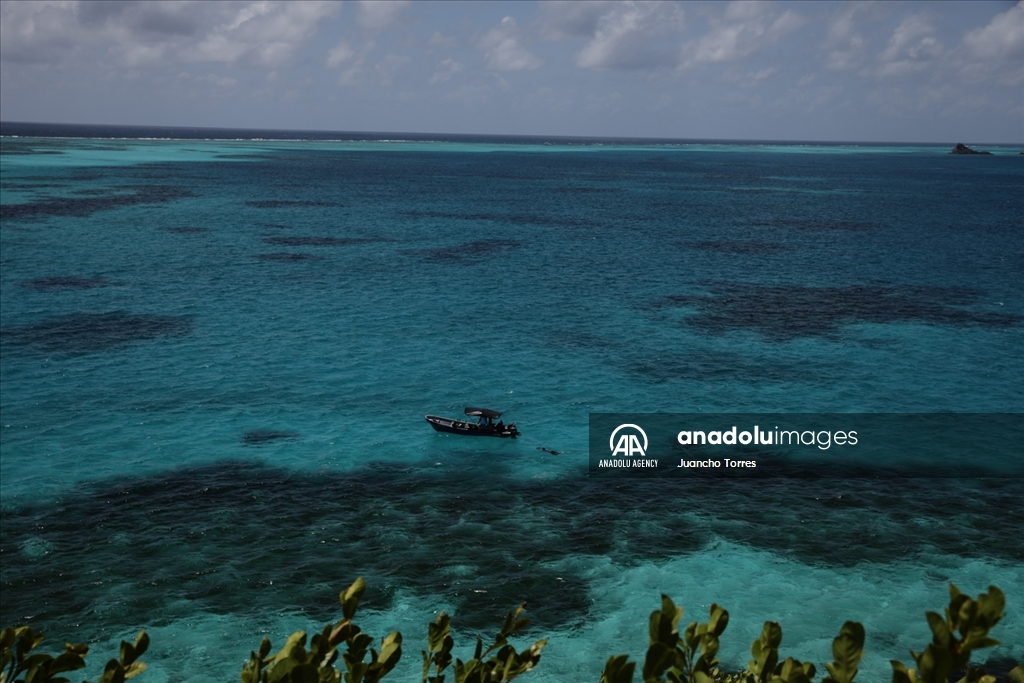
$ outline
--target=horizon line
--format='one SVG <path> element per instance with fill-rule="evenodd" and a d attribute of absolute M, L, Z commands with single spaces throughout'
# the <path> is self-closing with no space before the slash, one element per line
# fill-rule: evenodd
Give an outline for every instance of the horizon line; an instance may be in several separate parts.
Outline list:
<path fill-rule="evenodd" d="M 685 144 L 761 144 L 833 146 L 837 145 L 868 146 L 935 146 L 956 145 L 961 141 L 923 142 L 861 140 L 818 140 L 727 138 L 687 138 L 640 136 L 601 136 L 538 134 L 416 132 L 404 131 L 374 131 L 206 126 L 178 126 L 164 125 L 12 121 L 0 120 L 0 137 L 20 137 L 4 133 L 2 129 L 7 126 L 43 127 L 50 126 L 90 129 L 125 129 L 203 132 L 296 133 L 300 137 L 276 138 L 281 141 L 306 139 L 301 134 L 352 136 L 365 137 L 368 141 L 385 139 L 399 142 L 404 135 L 410 141 L 449 141 L 438 138 L 449 138 L 479 141 L 483 138 L 494 138 L 522 142 L 542 140 L 556 141 L 601 142 L 648 144 L 654 143 Z M 1024 142 L 971 142 L 966 144 L 1005 147 L 1022 147 Z M 92 136 L 60 134 L 41 137 L 86 138 Z M 238 140 L 238 136 L 221 137 L 212 134 L 204 139 Z M 107 139 L 121 137 L 131 140 L 134 136 L 106 135 Z M 164 139 L 196 139 L 168 136 Z M 345 141 L 340 137 L 332 140 Z M 326 137 L 321 141 L 332 141 Z"/>

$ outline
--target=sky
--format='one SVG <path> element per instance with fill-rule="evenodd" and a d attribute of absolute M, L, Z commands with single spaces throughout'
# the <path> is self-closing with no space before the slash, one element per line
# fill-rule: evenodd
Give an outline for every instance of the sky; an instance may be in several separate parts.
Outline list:
<path fill-rule="evenodd" d="M 403 2 L 399 0 L 362 2 L 93 2 L 21 0 L 0 2 L 0 120 L 11 121 L 313 130 L 706 139 L 974 143 L 1024 143 L 1024 2 L 526 2 Z"/>

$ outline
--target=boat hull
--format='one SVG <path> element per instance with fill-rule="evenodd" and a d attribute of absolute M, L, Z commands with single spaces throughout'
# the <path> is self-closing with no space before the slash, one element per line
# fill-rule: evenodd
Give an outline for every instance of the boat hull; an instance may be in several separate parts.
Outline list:
<path fill-rule="evenodd" d="M 490 428 L 481 426 L 477 424 L 438 416 L 428 415 L 424 417 L 435 431 L 468 436 L 483 436 L 503 438 L 515 438 L 520 434 L 514 425 L 506 425 L 499 429 L 495 425 Z"/>

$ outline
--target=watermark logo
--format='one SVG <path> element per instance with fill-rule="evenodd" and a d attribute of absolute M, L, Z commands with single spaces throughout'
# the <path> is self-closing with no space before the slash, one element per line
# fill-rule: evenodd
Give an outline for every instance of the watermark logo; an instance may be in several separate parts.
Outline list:
<path fill-rule="evenodd" d="M 589 475 L 600 478 L 631 477 L 735 477 L 753 480 L 769 477 L 848 478 L 948 478 L 981 477 L 1024 479 L 1024 413 L 924 413 L 918 414 L 804 413 L 590 413 L 588 436 Z"/>
<path fill-rule="evenodd" d="M 613 457 L 619 455 L 627 457 L 645 457 L 648 446 L 648 439 L 644 430 L 636 424 L 621 424 L 610 434 L 609 445 Z M 642 439 L 642 447 L 638 435 L 637 431 Z M 633 432 L 622 430 L 635 430 Z"/>

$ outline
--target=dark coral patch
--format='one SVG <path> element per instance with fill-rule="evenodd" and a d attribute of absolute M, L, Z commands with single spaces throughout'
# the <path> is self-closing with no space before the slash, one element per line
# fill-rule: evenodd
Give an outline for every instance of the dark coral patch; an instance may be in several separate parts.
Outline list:
<path fill-rule="evenodd" d="M 0 535 L 3 613 L 15 621 L 30 615 L 49 630 L 76 629 L 79 614 L 93 614 L 106 628 L 131 629 L 141 609 L 175 619 L 201 613 L 262 616 L 268 607 L 304 610 L 313 622 L 336 619 L 338 587 L 356 576 L 365 576 L 369 585 L 365 603 L 369 609 L 387 609 L 396 593 L 413 593 L 453 607 L 458 628 L 490 633 L 506 611 L 528 599 L 528 612 L 540 633 L 584 623 L 591 603 L 589 580 L 560 565 L 576 556 L 601 556 L 622 567 L 698 551 L 714 538 L 752 546 L 813 565 L 855 566 L 864 562 L 893 563 L 921 551 L 993 556 L 1015 564 L 1024 560 L 1019 539 L 1022 517 L 1017 481 L 929 480 L 927 487 L 908 486 L 905 479 L 832 480 L 824 482 L 779 478 L 762 487 L 746 481 L 705 480 L 696 488 L 658 480 L 603 481 L 574 476 L 548 481 L 522 481 L 509 471 L 474 472 L 452 454 L 444 472 L 408 464 L 351 471 L 296 472 L 249 462 L 227 462 L 144 477 L 125 477 L 83 485 L 62 498 L 61 503 L 5 510 Z M 951 525 L 948 514 L 933 501 L 968 496 L 976 502 Z M 867 517 L 892 533 L 851 537 L 848 532 Z M 106 609 L 113 587 L 123 587 L 125 610 Z M 24 551 L 42 544 L 57 551 L 43 555 Z M 652 514 L 651 501 L 669 501 Z M 705 514 L 709 500 L 715 501 L 714 514 Z"/>
<path fill-rule="evenodd" d="M 35 140 L 11 138 L 4 138 L 0 147 L 0 155 L 55 155 L 64 154 L 63 149 L 59 149 L 57 144 L 49 143 L 43 140 Z"/>
<path fill-rule="evenodd" d="M 347 246 L 387 241 L 389 241 L 382 238 L 374 237 L 365 237 L 359 238 L 355 237 L 343 238 L 324 236 L 298 236 L 294 237 L 269 237 L 263 238 L 263 242 L 274 245 L 285 246 Z"/>
<path fill-rule="evenodd" d="M 110 191 L 107 189 L 93 188 L 87 188 L 83 189 L 75 190 L 73 194 L 84 196 L 92 196 L 96 197 L 101 196 L 106 196 L 110 194 Z"/>
<path fill-rule="evenodd" d="M 683 245 L 692 249 L 715 252 L 737 254 L 762 254 L 782 251 L 790 249 L 787 245 L 770 242 L 746 241 L 718 240 L 687 243 Z"/>
<path fill-rule="evenodd" d="M 281 262 L 297 262 L 306 261 L 323 260 L 322 256 L 311 254 L 283 252 L 256 254 L 255 258 L 266 261 Z"/>
<path fill-rule="evenodd" d="M 565 186 L 557 188 L 557 191 L 563 193 L 601 194 L 619 192 L 619 188 L 615 187 L 576 186 Z"/>
<path fill-rule="evenodd" d="M 791 381 L 795 378 L 802 378 L 806 381 L 811 363 L 806 360 L 778 361 L 767 363 L 735 353 L 726 353 L 694 348 L 681 352 L 663 352 L 654 357 L 635 358 L 622 364 L 624 370 L 653 383 L 658 383 L 683 379 L 697 380 L 702 382 L 753 381 Z M 826 367 L 821 374 L 828 375 Z"/>
<path fill-rule="evenodd" d="M 176 234 L 188 235 L 209 233 L 209 228 L 203 227 L 197 227 L 185 226 L 183 227 L 167 227 L 163 228 L 164 231 Z"/>
<path fill-rule="evenodd" d="M 180 188 L 152 185 L 135 187 L 131 193 L 120 193 L 91 197 L 54 197 L 32 202 L 0 205 L 0 220 L 24 220 L 39 219 L 49 216 L 87 217 L 96 212 L 143 204 L 154 204 L 171 202 L 192 195 L 188 191 Z"/>
<path fill-rule="evenodd" d="M 422 211 L 404 211 L 401 215 L 412 218 L 432 218 L 448 220 L 471 221 L 486 221 L 516 225 L 525 225 L 547 227 L 582 228 L 589 228 L 600 227 L 602 224 L 594 220 L 583 218 L 577 213 L 562 215 L 550 215 L 509 212 L 460 212 L 426 210 Z"/>
<path fill-rule="evenodd" d="M 868 222 L 844 219 L 824 218 L 809 219 L 790 218 L 786 219 L 777 219 L 765 221 L 756 221 L 751 225 L 769 227 L 779 227 L 790 228 L 805 231 L 863 231 L 875 229 L 879 225 Z"/>
<path fill-rule="evenodd" d="M 313 206 L 339 206 L 333 202 L 323 202 L 316 200 L 254 200 L 246 202 L 246 206 L 250 206 L 259 209 L 291 209 L 296 207 Z"/>
<path fill-rule="evenodd" d="M 79 313 L 49 318 L 30 325 L 9 328 L 4 331 L 5 340 L 15 344 L 31 347 L 50 352 L 69 352 L 76 353 L 102 351 L 122 346 L 134 342 L 166 337 L 184 336 L 192 331 L 192 318 L 188 316 L 169 316 L 129 314 L 121 312 Z"/>
<path fill-rule="evenodd" d="M 265 429 L 246 431 L 242 438 L 243 443 L 250 445 L 258 445 L 274 441 L 298 438 L 298 434 L 294 432 Z"/>
<path fill-rule="evenodd" d="M 822 336 L 834 334 L 841 325 L 855 323 L 922 323 L 960 327 L 967 326 L 1005 327 L 1019 324 L 1023 319 L 1018 315 L 979 310 L 979 292 L 964 288 L 915 286 L 852 285 L 833 287 L 810 287 L 794 285 L 759 285 L 743 283 L 723 283 L 710 286 L 711 296 L 681 295 L 668 297 L 663 305 L 691 307 L 699 310 L 699 315 L 687 318 L 689 324 L 716 334 L 735 330 L 752 330 L 776 339 L 786 339 L 804 336 Z"/>
<path fill-rule="evenodd" d="M 26 286 L 37 291 L 50 291 L 66 289 L 77 289 L 82 290 L 113 285 L 111 284 L 115 284 L 103 277 L 92 278 L 88 278 L 73 276 L 56 276 L 54 277 L 38 278 L 25 282 Z"/>
<path fill-rule="evenodd" d="M 431 261 L 448 262 L 461 262 L 465 263 L 494 257 L 523 246 L 522 242 L 511 240 L 478 240 L 449 247 L 415 250 L 408 250 L 404 253 L 424 258 Z"/>

